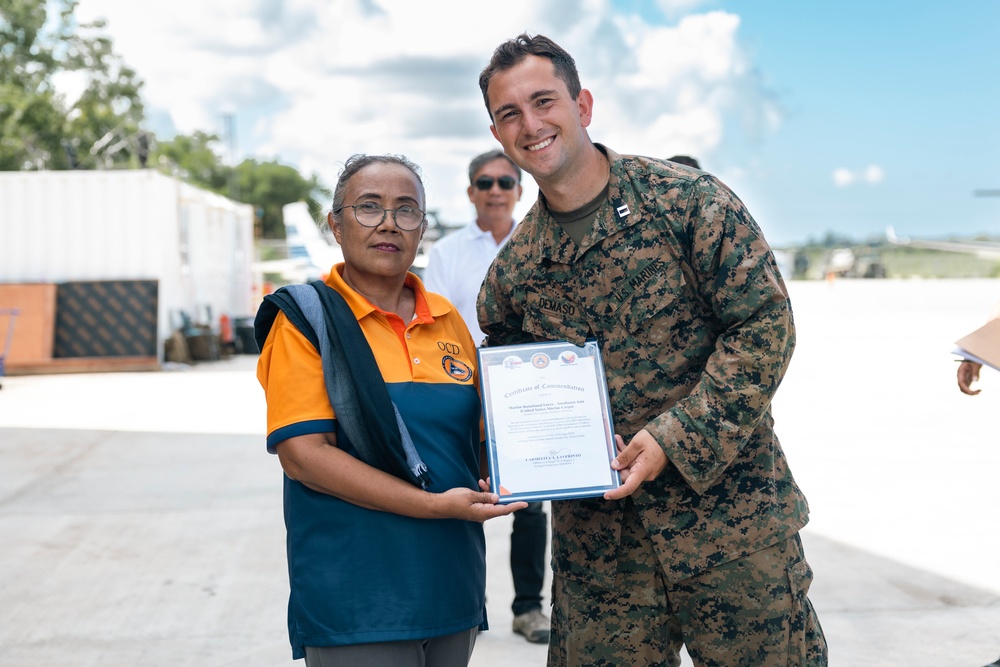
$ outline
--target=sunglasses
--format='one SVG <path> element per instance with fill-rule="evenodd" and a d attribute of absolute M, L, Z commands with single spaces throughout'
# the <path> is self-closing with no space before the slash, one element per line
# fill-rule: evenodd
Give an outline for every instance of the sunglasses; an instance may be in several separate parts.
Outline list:
<path fill-rule="evenodd" d="M 474 184 L 478 190 L 487 191 L 491 189 L 496 180 L 502 190 L 512 190 L 517 184 L 517 180 L 513 177 L 505 174 L 497 179 L 487 176 L 482 176 L 476 179 Z"/>

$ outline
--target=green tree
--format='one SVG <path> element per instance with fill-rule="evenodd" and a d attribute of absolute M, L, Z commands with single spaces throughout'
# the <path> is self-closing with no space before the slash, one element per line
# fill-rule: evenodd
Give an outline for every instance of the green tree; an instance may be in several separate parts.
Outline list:
<path fill-rule="evenodd" d="M 149 136 L 141 127 L 144 120 L 144 108 L 140 95 L 143 84 L 136 73 L 115 53 L 110 39 L 96 32 L 104 27 L 101 22 L 84 27 L 69 40 L 66 61 L 70 69 L 86 72 L 88 81 L 80 97 L 68 111 L 66 131 L 71 157 L 75 154 L 77 168 L 107 168 L 117 166 L 145 166 L 148 150 Z"/>
<path fill-rule="evenodd" d="M 222 163 L 214 148 L 219 141 L 218 135 L 197 131 L 190 135 L 177 135 L 169 141 L 158 141 L 151 155 L 151 162 L 166 173 L 178 176 L 203 188 L 228 195 L 232 169 Z"/>
<path fill-rule="evenodd" d="M 247 160 L 235 168 L 224 165 L 215 149 L 219 137 L 201 131 L 155 144 L 152 135 L 143 130 L 144 110 L 140 95 L 143 82 L 114 51 L 112 41 L 103 33 L 104 21 L 80 24 L 74 15 L 79 0 L 0 0 L 0 170 L 137 167 L 145 165 L 150 147 L 154 165 L 202 187 L 253 205 L 258 214 L 260 234 L 276 239 L 284 236 L 282 206 L 304 200 L 315 215 L 320 211 L 319 198 L 331 196 L 314 175 L 307 179 L 293 168 L 274 161 Z M 85 79 L 80 99 L 67 102 L 54 85 L 57 74 L 76 73 Z"/>
<path fill-rule="evenodd" d="M 318 219 L 322 206 L 319 198 L 331 198 L 331 192 L 319 182 L 318 177 L 314 175 L 307 179 L 292 167 L 273 161 L 259 162 L 253 159 L 247 159 L 236 167 L 237 180 L 239 193 L 237 198 L 241 201 L 252 204 L 257 212 L 261 236 L 265 238 L 284 238 L 285 234 L 282 207 L 287 204 L 302 201 L 306 203 L 314 220 Z"/>
<path fill-rule="evenodd" d="M 247 159 L 234 168 L 224 165 L 219 153 L 219 139 L 217 135 L 197 131 L 190 135 L 177 135 L 171 140 L 158 142 L 152 154 L 152 162 L 164 172 L 176 175 L 197 185 L 252 205 L 257 219 L 257 235 L 266 238 L 284 238 L 285 234 L 282 209 L 285 204 L 304 201 L 316 220 L 322 208 L 321 200 L 332 198 L 332 194 L 314 175 L 306 179 L 293 167 L 274 161 L 262 161 Z"/>
<path fill-rule="evenodd" d="M 61 152 L 62 126 L 64 115 L 60 100 L 51 83 L 51 75 L 58 64 L 51 48 L 45 48 L 43 31 L 48 15 L 45 2 L 41 0 L 0 0 L 0 169 L 11 170 L 42 168 L 59 159 Z M 53 30 L 58 33 L 64 29 L 65 14 Z"/>
<path fill-rule="evenodd" d="M 140 95 L 142 81 L 113 51 L 111 40 L 103 34 L 103 21 L 81 24 L 73 17 L 78 0 L 0 0 L 0 170 L 85 168 L 138 165 L 149 137 L 139 129 L 144 115 Z M 54 86 L 55 76 L 64 72 L 76 72 L 85 78 L 84 93 L 69 104 Z"/>

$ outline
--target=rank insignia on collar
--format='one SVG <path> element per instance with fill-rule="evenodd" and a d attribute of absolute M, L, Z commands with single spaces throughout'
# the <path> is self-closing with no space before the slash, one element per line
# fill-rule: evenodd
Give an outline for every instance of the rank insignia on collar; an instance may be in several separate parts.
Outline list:
<path fill-rule="evenodd" d="M 627 204 L 624 204 L 619 207 L 616 210 L 620 218 L 624 218 L 630 214 L 630 210 Z"/>

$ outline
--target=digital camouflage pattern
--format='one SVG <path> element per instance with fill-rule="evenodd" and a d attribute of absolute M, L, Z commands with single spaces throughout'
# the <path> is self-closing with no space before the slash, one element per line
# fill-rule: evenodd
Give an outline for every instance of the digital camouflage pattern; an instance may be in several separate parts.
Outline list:
<path fill-rule="evenodd" d="M 549 647 L 548 667 L 647 665 L 680 667 L 680 647 L 684 644 L 695 664 L 701 667 L 825 666 L 828 662 L 825 638 L 807 595 L 812 576 L 797 535 L 741 559 L 734 560 L 674 584 L 664 582 L 644 529 L 632 506 L 624 514 L 622 546 L 634 556 L 620 563 L 614 590 L 560 577 L 553 582 L 552 637 Z"/>
<path fill-rule="evenodd" d="M 808 504 L 795 483 L 773 429 L 770 405 L 794 349 L 794 326 L 788 296 L 771 251 L 742 202 L 715 177 L 668 162 L 635 156 L 622 156 L 599 146 L 612 162 L 608 198 L 588 235 L 577 246 L 537 201 L 493 263 L 479 297 L 479 317 L 490 346 L 564 339 L 580 345 L 588 338 L 598 339 L 606 368 L 615 431 L 627 441 L 645 427 L 662 446 L 670 462 L 656 480 L 644 483 L 632 497 L 668 582 L 676 582 L 780 542 L 807 523 Z M 619 562 L 623 502 L 592 499 L 553 502 L 553 567 L 555 574 L 612 588 Z"/>

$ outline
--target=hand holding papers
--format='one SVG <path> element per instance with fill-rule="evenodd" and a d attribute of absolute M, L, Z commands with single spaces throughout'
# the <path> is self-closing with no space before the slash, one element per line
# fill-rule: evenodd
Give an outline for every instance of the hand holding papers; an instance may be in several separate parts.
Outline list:
<path fill-rule="evenodd" d="M 491 482 L 491 490 L 499 495 L 501 503 L 575 498 L 599 496 L 620 485 L 619 475 L 609 465 L 616 454 L 604 370 L 597 342 L 588 341 L 583 347 L 561 342 L 483 348 L 478 351 Z"/>
<path fill-rule="evenodd" d="M 957 341 L 957 346 L 953 353 L 971 361 L 992 367 L 996 370 L 1000 370 L 1000 319 L 995 319 Z"/>

